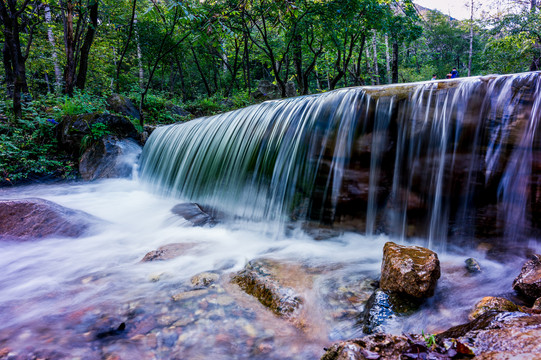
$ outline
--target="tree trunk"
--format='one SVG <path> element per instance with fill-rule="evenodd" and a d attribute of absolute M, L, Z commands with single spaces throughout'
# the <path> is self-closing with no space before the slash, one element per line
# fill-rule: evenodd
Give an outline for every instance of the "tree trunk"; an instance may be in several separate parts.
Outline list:
<path fill-rule="evenodd" d="M 375 30 L 374 29 L 373 36 L 373 56 L 375 77 L 375 81 L 376 85 L 379 85 L 380 84 L 379 77 L 379 70 L 377 52 L 377 34 Z"/>
<path fill-rule="evenodd" d="M 121 67 L 123 62 L 124 57 L 128 48 L 132 35 L 135 21 L 136 13 L 136 6 L 137 0 L 133 0 L 132 12 L 129 29 L 128 35 L 127 39 L 116 68 L 116 92 L 118 93 L 120 89 L 119 79 Z"/>
<path fill-rule="evenodd" d="M 388 36 L 389 35 L 385 34 L 386 55 L 386 67 L 387 79 L 387 83 L 391 83 L 392 79 L 391 68 L 391 62 L 390 58 L 389 43 Z"/>
<path fill-rule="evenodd" d="M 193 55 L 194 61 L 203 82 L 208 95 L 209 96 L 213 95 L 212 94 L 210 87 L 201 67 L 196 54 L 193 48 L 194 47 L 191 47 L 191 51 Z"/>
<path fill-rule="evenodd" d="M 393 51 L 392 56 L 392 83 L 398 83 L 398 70 L 399 50 L 399 46 L 398 42 L 395 38 L 393 41 L 392 47 Z"/>
<path fill-rule="evenodd" d="M 45 4 L 44 12 L 45 18 L 47 25 L 47 30 L 48 40 L 51 46 L 52 52 L 52 59 L 54 68 L 55 78 L 55 82 L 54 87 L 56 93 L 61 88 L 62 80 L 62 73 L 58 62 L 56 50 L 56 43 L 53 32 L 51 26 L 52 21 L 51 16 L 50 8 L 48 4 Z"/>
<path fill-rule="evenodd" d="M 3 61 L 5 77 L 6 88 L 6 92 L 9 98 L 13 98 L 14 84 L 14 78 L 13 67 L 11 59 L 11 52 L 6 42 L 5 41 L 3 48 Z"/>
<path fill-rule="evenodd" d="M 142 53 L 140 45 L 140 43 L 136 26 L 137 22 L 137 15 L 135 12 L 134 19 L 134 25 L 135 29 L 134 29 L 137 47 L 137 55 L 139 72 L 139 76 L 140 88 L 143 88 L 144 84 L 144 71 L 142 63 Z"/>
<path fill-rule="evenodd" d="M 64 92 L 70 96 L 72 96 L 74 91 L 76 66 L 75 53 L 75 42 L 73 25 L 74 5 L 71 0 L 66 2 L 66 7 L 62 9 L 64 24 L 64 36 L 66 61 L 66 65 L 64 71 Z"/>
<path fill-rule="evenodd" d="M 471 70 L 473 51 L 473 25 L 474 5 L 474 0 L 471 0 L 470 19 L 470 38 L 469 49 L 468 70 L 468 77 L 472 76 L 471 75 Z M 536 0 L 531 0 L 534 1 Z"/>
<path fill-rule="evenodd" d="M 29 2 L 25 2 L 21 8 L 17 10 L 17 0 L 7 0 L 8 9 L 4 1 L 0 2 L 0 19 L 3 23 L 4 45 L 3 55 L 4 63 L 4 68 L 7 68 L 6 75 L 6 79 L 11 76 L 13 87 L 12 97 L 13 101 L 13 112 L 16 117 L 22 117 L 21 92 L 28 93 L 28 87 L 26 79 L 26 70 L 25 66 L 26 58 L 22 54 L 20 38 L 19 19 L 20 16 Z"/>
<path fill-rule="evenodd" d="M 98 0 L 94 0 L 92 4 L 89 6 L 90 20 L 91 24 L 88 27 L 80 53 L 79 68 L 77 76 L 76 83 L 77 88 L 83 90 L 85 86 L 88 68 L 88 61 L 90 53 L 90 49 L 92 45 L 94 39 L 98 24 L 98 10 L 99 2 Z"/>

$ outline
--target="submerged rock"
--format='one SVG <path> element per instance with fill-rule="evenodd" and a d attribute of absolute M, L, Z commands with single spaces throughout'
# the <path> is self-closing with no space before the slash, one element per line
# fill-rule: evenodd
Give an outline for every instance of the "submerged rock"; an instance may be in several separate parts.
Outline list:
<path fill-rule="evenodd" d="M 0 200 L 0 239 L 16 240 L 23 241 L 34 239 L 45 238 L 54 236 L 67 237 L 77 237 L 82 235 L 86 232 L 94 225 L 103 222 L 103 221 L 85 212 L 64 207 L 53 202 L 38 198 L 28 198 L 30 199 L 10 200 Z"/>
<path fill-rule="evenodd" d="M 398 245 L 392 242 L 385 243 L 384 250 L 380 286 L 383 290 L 400 294 L 404 294 L 417 298 L 424 298 L 433 296 L 437 282 L 441 274 L 440 269 L 440 264 L 436 253 L 430 250 L 416 246 L 406 246 Z"/>
<path fill-rule="evenodd" d="M 141 261 L 142 262 L 156 261 L 169 260 L 180 256 L 184 254 L 188 250 L 194 247 L 197 244 L 189 243 L 171 243 L 173 244 L 168 244 L 160 247 L 156 250 L 147 253 Z"/>
<path fill-rule="evenodd" d="M 248 263 L 243 270 L 239 272 L 232 278 L 232 282 L 236 284 L 247 293 L 255 297 L 259 302 L 279 316 L 287 319 L 291 319 L 298 315 L 300 308 L 304 301 L 298 293 L 291 287 L 284 286 L 282 278 L 278 275 L 281 266 L 278 262 L 268 259 L 258 259 Z"/>
<path fill-rule="evenodd" d="M 142 151 L 141 146 L 132 139 L 120 139 L 116 136 L 108 135 L 91 145 L 83 154 L 79 162 L 79 172 L 84 180 L 93 180 L 103 178 L 127 178 L 131 177 L 133 171 L 133 167 Z"/>
<path fill-rule="evenodd" d="M 213 284 L 217 282 L 220 276 L 216 273 L 210 272 L 203 272 L 192 277 L 191 280 L 192 285 L 196 287 L 208 287 Z"/>
<path fill-rule="evenodd" d="M 184 219 L 190 223 L 194 226 L 203 226 L 207 225 L 212 227 L 216 225 L 215 219 L 202 208 L 199 204 L 193 203 L 182 203 L 174 206 L 171 210 L 172 213 Z"/>
<path fill-rule="evenodd" d="M 479 263 L 473 258 L 469 258 L 465 260 L 465 262 L 467 271 L 471 274 L 476 274 L 481 272 L 481 267 Z"/>
<path fill-rule="evenodd" d="M 473 320 L 484 314 L 488 312 L 512 312 L 519 311 L 518 306 L 511 301 L 503 298 L 495 297 L 485 297 L 476 304 L 473 310 L 469 315 L 469 319 Z"/>
<path fill-rule="evenodd" d="M 514 280 L 513 285 L 513 289 L 526 296 L 530 298 L 535 299 L 541 297 L 541 255 L 537 254 L 524 264 L 518 277 Z"/>

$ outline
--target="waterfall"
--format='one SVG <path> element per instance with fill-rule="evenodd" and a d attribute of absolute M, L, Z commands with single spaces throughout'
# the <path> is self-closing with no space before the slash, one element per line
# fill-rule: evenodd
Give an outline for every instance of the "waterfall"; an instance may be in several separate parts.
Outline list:
<path fill-rule="evenodd" d="M 144 149 L 140 177 L 162 194 L 196 202 L 236 217 L 260 221 L 279 221 L 304 220 L 372 234 L 384 232 L 403 238 L 423 237 L 431 248 L 444 249 L 449 237 L 522 239 L 539 233 L 541 227 L 538 219 L 541 197 L 539 121 L 541 117 L 541 73 L 526 73 L 513 75 L 480 77 L 395 85 L 349 88 L 320 94 L 267 102 L 216 116 L 158 128 L 151 135 Z"/>

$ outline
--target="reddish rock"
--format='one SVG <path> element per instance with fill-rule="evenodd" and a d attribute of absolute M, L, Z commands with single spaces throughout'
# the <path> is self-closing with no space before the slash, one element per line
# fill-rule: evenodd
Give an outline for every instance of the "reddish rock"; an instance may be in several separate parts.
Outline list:
<path fill-rule="evenodd" d="M 424 298 L 433 296 L 437 282 L 440 276 L 440 264 L 436 253 L 430 250 L 416 246 L 404 246 L 389 242 L 385 244 L 384 249 L 380 286 L 383 290 L 395 293 L 404 294 L 417 298 Z"/>
<path fill-rule="evenodd" d="M 80 236 L 90 229 L 91 226 L 102 221 L 89 214 L 82 211 L 67 208 L 47 200 L 36 198 L 28 198 L 30 199 L 10 200 L 0 200 L 0 239 L 27 241 L 27 240 L 45 238 L 54 236 L 67 237 L 76 237 Z"/>
<path fill-rule="evenodd" d="M 541 255 L 537 254 L 524 264 L 524 265 L 518 277 L 514 280 L 513 285 L 513 289 L 526 296 L 535 299 L 541 297 Z"/>

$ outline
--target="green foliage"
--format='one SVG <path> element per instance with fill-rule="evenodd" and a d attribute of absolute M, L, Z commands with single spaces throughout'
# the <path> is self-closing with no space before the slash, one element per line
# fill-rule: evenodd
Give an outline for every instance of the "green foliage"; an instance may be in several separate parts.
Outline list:
<path fill-rule="evenodd" d="M 46 113 L 31 106 L 24 109 L 25 117 L 32 114 L 32 120 L 18 119 L 0 120 L 0 184 L 14 184 L 29 179 L 54 177 L 59 178 L 68 178 L 72 176 L 75 165 L 71 162 L 58 150 L 57 143 L 54 133 L 54 119 L 49 118 Z"/>
<path fill-rule="evenodd" d="M 63 115 L 76 115 L 95 112 L 106 112 L 106 98 L 102 96 L 97 95 L 87 92 L 75 91 L 73 97 L 64 96 L 64 101 L 61 107 Z"/>
<path fill-rule="evenodd" d="M 434 349 L 437 345 L 435 335 L 433 334 L 427 334 L 425 335 L 424 331 L 422 331 L 422 335 L 423 339 L 425 342 L 427 347 L 430 348 Z"/>

